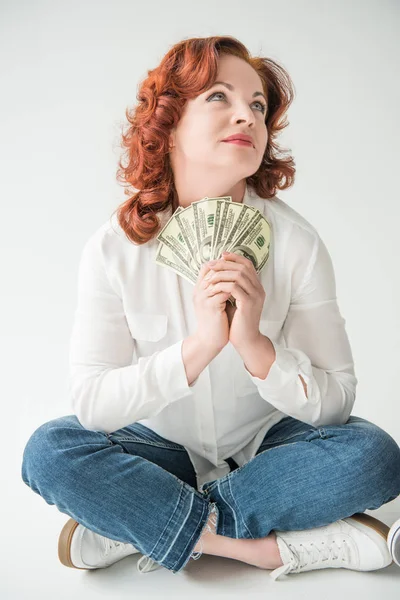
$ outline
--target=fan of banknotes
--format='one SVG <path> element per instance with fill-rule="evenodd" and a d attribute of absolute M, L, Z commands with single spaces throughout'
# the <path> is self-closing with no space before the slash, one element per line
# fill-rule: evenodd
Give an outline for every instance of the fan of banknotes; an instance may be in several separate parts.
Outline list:
<path fill-rule="evenodd" d="M 157 236 L 159 244 L 156 254 L 156 263 L 172 270 L 190 282 L 195 285 L 202 265 L 208 261 L 221 258 L 223 251 L 231 252 L 241 255 L 251 260 L 257 273 L 261 271 L 269 258 L 270 238 L 270 224 L 259 210 L 252 206 L 241 203 L 232 202 L 232 196 L 211 198 L 207 197 L 193 203 L 186 208 L 178 207 Z M 235 307 L 235 300 L 232 296 L 227 300 Z"/>

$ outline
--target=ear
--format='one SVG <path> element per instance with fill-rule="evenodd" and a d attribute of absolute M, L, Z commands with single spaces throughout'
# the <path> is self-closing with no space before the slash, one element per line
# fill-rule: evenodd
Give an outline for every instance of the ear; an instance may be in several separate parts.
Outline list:
<path fill-rule="evenodd" d="M 170 149 L 175 146 L 175 132 L 176 131 L 172 130 L 169 136 L 169 149 Z"/>

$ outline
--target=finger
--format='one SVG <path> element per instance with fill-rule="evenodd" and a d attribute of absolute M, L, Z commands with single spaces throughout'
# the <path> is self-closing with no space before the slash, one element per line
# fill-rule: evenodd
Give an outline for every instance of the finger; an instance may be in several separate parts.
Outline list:
<path fill-rule="evenodd" d="M 211 267 L 217 271 L 222 271 L 228 269 L 234 269 L 238 271 L 245 270 L 251 275 L 256 275 L 257 277 L 257 272 L 254 267 L 253 263 L 248 259 L 243 256 L 232 255 L 244 260 L 232 260 L 229 258 L 221 258 L 216 261 L 215 265 Z"/>
<path fill-rule="evenodd" d="M 230 260 L 241 262 L 249 261 L 250 260 L 241 255 L 233 252 L 224 251 L 221 255 L 221 258 L 224 258 Z"/>
<path fill-rule="evenodd" d="M 212 269 L 219 270 L 233 269 L 238 270 L 243 269 L 243 265 L 244 264 L 224 259 L 219 259 L 214 262 L 216 263 L 212 265 Z"/>
<path fill-rule="evenodd" d="M 221 258 L 229 261 L 235 262 L 239 264 L 243 264 L 251 267 L 256 273 L 256 269 L 254 264 L 251 260 L 247 258 L 242 255 L 231 252 L 223 252 L 221 256 Z"/>
<path fill-rule="evenodd" d="M 235 285 L 231 282 L 221 282 L 215 285 L 211 285 L 206 289 L 205 294 L 206 292 L 206 297 L 210 298 L 222 292 L 225 293 L 231 293 L 233 285 Z"/>
<path fill-rule="evenodd" d="M 204 279 L 204 277 L 211 268 L 213 266 L 212 263 L 214 261 L 210 261 L 202 264 L 198 274 L 198 280 Z"/>
<path fill-rule="evenodd" d="M 236 283 L 242 287 L 246 292 L 247 294 L 252 295 L 256 293 L 257 289 L 249 277 L 248 273 L 243 270 L 237 271 L 230 271 L 226 270 L 222 271 L 214 272 L 214 267 L 210 273 L 213 273 L 209 279 L 204 279 L 204 285 L 206 289 L 209 285 L 214 285 L 220 282 L 231 282 Z"/>
<path fill-rule="evenodd" d="M 242 270 L 246 271 L 249 278 L 255 284 L 258 278 L 258 274 L 251 260 L 245 258 L 237 255 L 233 254 L 230 255 L 237 258 L 231 260 L 229 257 L 218 259 L 212 268 L 216 270 L 234 269 L 239 271 Z M 238 259 L 243 259 L 241 260 L 235 260 Z"/>
<path fill-rule="evenodd" d="M 210 297 L 206 297 L 206 300 L 213 305 L 221 305 L 225 304 L 230 296 L 230 292 L 220 292 Z"/>
<path fill-rule="evenodd" d="M 202 283 L 202 286 L 204 289 L 208 287 L 214 274 L 214 270 L 210 268 L 207 273 L 205 273 L 201 283 Z"/>
<path fill-rule="evenodd" d="M 212 297 L 216 294 L 220 292 L 227 292 L 235 298 L 244 299 L 250 295 L 237 283 L 227 282 L 221 282 L 215 285 L 211 285 L 209 289 L 206 290 L 207 297 Z"/>

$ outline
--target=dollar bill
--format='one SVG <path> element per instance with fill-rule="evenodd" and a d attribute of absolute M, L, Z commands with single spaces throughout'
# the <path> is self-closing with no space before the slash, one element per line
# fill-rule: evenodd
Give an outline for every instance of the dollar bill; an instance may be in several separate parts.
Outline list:
<path fill-rule="evenodd" d="M 194 255 L 191 251 L 191 247 L 189 239 L 188 240 L 187 230 L 182 228 L 182 224 L 181 220 L 178 220 L 181 216 L 185 209 L 178 211 L 177 209 L 156 237 L 160 242 L 168 247 L 188 268 L 196 274 L 199 272 L 199 267 Z"/>
<path fill-rule="evenodd" d="M 206 197 L 193 203 L 186 208 L 178 207 L 157 236 L 159 244 L 156 254 L 155 262 L 161 266 L 171 269 L 191 283 L 196 284 L 199 272 L 203 263 L 221 257 L 223 251 L 233 252 L 249 259 L 258 273 L 263 269 L 269 257 L 271 231 L 269 222 L 259 210 L 246 204 L 232 202 L 231 196 L 212 198 Z M 229 302 L 234 305 L 234 299 L 231 295 Z"/>
<path fill-rule="evenodd" d="M 193 271 L 179 258 L 174 254 L 170 247 L 164 244 L 160 244 L 157 250 L 156 257 L 156 263 L 171 269 L 186 279 L 186 280 L 195 285 L 197 280 L 197 277 Z"/>

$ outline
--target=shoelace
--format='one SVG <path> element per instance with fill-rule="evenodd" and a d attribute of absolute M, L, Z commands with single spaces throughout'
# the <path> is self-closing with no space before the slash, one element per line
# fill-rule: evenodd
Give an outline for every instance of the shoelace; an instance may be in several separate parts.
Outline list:
<path fill-rule="evenodd" d="M 111 553 L 118 549 L 119 550 L 125 545 L 121 543 L 121 542 L 104 537 L 103 536 L 104 545 L 103 543 L 104 555 L 105 557 L 109 555 Z"/>
<path fill-rule="evenodd" d="M 137 563 L 137 570 L 141 573 L 149 572 L 157 569 L 163 567 L 155 561 L 149 557 L 145 555 L 143 555 Z"/>
<path fill-rule="evenodd" d="M 161 567 L 161 566 L 148 556 L 144 555 L 137 563 L 137 570 L 141 573 L 151 571 Z M 110 554 L 116 551 L 122 550 L 126 544 L 104 537 L 103 540 L 104 544 L 103 545 L 104 557 L 106 557 Z"/>
<path fill-rule="evenodd" d="M 301 544 L 296 548 L 291 544 L 287 544 L 291 553 L 289 562 L 279 567 L 270 573 L 271 578 L 275 580 L 282 575 L 287 574 L 291 572 L 296 573 L 301 572 L 308 564 L 313 564 L 315 568 L 322 563 L 328 561 L 333 561 L 337 560 L 349 563 L 351 555 L 346 540 L 343 540 L 343 543 L 340 547 L 334 539 L 329 543 L 323 543 L 324 547 L 320 548 L 313 543 L 305 544 Z"/>

